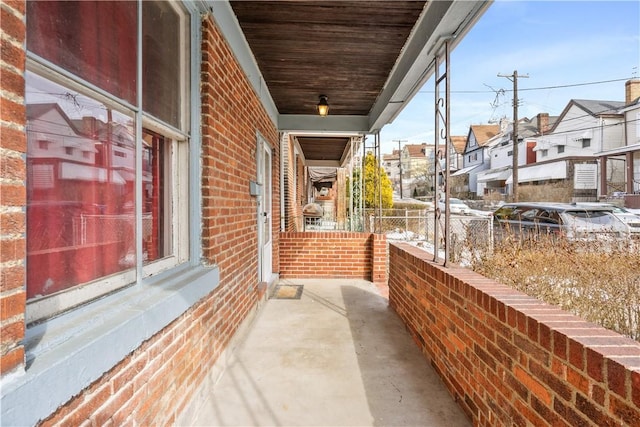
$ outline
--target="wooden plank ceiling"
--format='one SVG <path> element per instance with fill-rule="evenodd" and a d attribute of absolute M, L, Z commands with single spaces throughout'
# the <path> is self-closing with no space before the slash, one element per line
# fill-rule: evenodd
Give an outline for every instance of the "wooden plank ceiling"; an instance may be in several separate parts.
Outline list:
<path fill-rule="evenodd" d="M 425 1 L 279 1 L 232 1 L 231 5 L 280 114 L 316 114 L 316 106 L 320 95 L 327 95 L 330 108 L 330 115 L 367 115 L 372 107 L 425 5 Z"/>

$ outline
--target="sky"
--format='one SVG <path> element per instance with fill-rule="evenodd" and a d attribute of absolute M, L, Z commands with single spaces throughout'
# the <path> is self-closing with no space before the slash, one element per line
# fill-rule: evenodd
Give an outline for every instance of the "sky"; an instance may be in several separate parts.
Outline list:
<path fill-rule="evenodd" d="M 451 53 L 450 63 L 451 97 L 450 107 L 451 135 L 467 136 L 470 125 L 490 123 L 504 117 L 513 118 L 513 81 L 498 74 L 511 76 L 517 69 L 519 107 L 517 116 L 531 118 L 540 113 L 548 113 L 552 116 L 558 116 L 572 99 L 624 101 L 625 94 L 624 83 L 631 78 L 640 78 L 640 0 L 610 1 L 544 1 L 498 0 L 493 3 Z M 434 78 L 431 77 L 391 124 L 386 125 L 380 132 L 382 154 L 386 154 L 404 144 L 434 143 Z M 445 87 L 440 87 L 442 97 Z"/>

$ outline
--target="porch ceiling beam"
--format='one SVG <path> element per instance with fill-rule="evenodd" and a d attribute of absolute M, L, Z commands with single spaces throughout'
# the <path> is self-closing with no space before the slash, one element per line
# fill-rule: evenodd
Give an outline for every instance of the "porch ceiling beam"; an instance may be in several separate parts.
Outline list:
<path fill-rule="evenodd" d="M 339 161 L 333 160 L 308 160 L 306 164 L 306 166 L 311 167 L 334 167 L 338 168 L 342 166 L 341 165 Z"/>
<path fill-rule="evenodd" d="M 367 116 L 345 116 L 347 115 L 321 117 L 317 115 L 284 115 L 280 114 L 278 122 L 278 130 L 284 132 L 310 132 L 319 133 L 328 132 L 351 133 L 356 134 L 367 133 L 369 120 Z"/>

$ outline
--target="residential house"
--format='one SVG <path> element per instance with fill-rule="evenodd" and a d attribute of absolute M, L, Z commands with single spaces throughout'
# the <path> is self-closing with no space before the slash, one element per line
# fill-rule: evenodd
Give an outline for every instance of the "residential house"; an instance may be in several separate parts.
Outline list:
<path fill-rule="evenodd" d="M 511 193 L 513 162 L 513 123 L 505 119 L 501 123 L 501 132 L 486 143 L 490 168 L 477 174 L 477 194 L 486 196 L 497 195 L 501 198 Z M 550 119 L 548 113 L 540 113 L 532 119 L 522 118 L 518 120 L 518 167 L 535 163 L 535 154 L 534 150 L 536 137 L 549 131 L 550 125 Z"/>
<path fill-rule="evenodd" d="M 535 138 L 536 163 L 519 169 L 518 183 L 529 185 L 560 185 L 565 187 L 569 201 L 595 201 L 601 193 L 597 153 L 621 147 L 624 143 L 625 115 L 619 111 L 626 103 L 618 101 L 607 101 L 574 99 L 569 102 L 548 132 Z M 610 158 L 606 165 L 608 185 L 624 189 L 625 165 Z"/>
<path fill-rule="evenodd" d="M 401 165 L 400 160 L 400 150 L 394 149 L 391 154 L 382 154 L 382 166 L 390 180 L 393 186 L 395 192 L 399 194 L 400 176 Z"/>
<path fill-rule="evenodd" d="M 403 146 L 400 155 L 401 171 L 402 177 L 403 197 L 425 196 L 432 187 L 432 176 L 434 153 L 434 145 L 425 143 L 419 144 L 407 144 Z"/>
<path fill-rule="evenodd" d="M 450 191 L 457 196 L 465 198 L 474 198 L 480 196 L 477 192 L 477 174 L 482 171 L 490 167 L 486 144 L 501 131 L 499 124 L 489 124 L 487 125 L 471 125 L 467 136 L 466 143 L 463 153 L 463 161 L 462 168 L 451 175 Z"/>
<path fill-rule="evenodd" d="M 450 158 L 451 171 L 455 172 L 463 168 L 464 162 L 464 151 L 466 146 L 467 140 L 467 136 L 452 136 L 451 139 L 452 146 L 453 146 Z"/>
<path fill-rule="evenodd" d="M 616 194 L 622 194 L 625 206 L 638 209 L 640 205 L 640 80 L 636 79 L 627 81 L 625 85 L 625 106 L 618 111 L 624 115 L 623 145 L 619 147 L 606 149 L 596 153 L 599 159 L 600 171 L 600 198 L 607 197 Z M 624 173 L 624 179 L 618 173 L 622 166 Z M 610 177 L 616 177 L 616 182 L 611 181 Z"/>

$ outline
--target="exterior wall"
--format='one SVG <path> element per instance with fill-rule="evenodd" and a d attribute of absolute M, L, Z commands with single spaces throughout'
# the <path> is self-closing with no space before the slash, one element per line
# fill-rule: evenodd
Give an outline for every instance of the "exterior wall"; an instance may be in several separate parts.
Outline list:
<path fill-rule="evenodd" d="M 256 131 L 273 146 L 273 231 L 279 228 L 279 147 L 277 130 L 262 107 L 210 16 L 204 16 L 203 23 L 201 90 L 202 100 L 202 183 L 192 183 L 202 187 L 202 247 L 204 264 L 218 265 L 221 283 L 210 293 L 108 370 L 103 375 L 41 422 L 42 425 L 173 425 L 210 375 L 216 374 L 224 354 L 241 324 L 251 319 L 265 295 L 265 288 L 258 285 L 256 200 L 249 195 L 249 181 L 256 177 Z M 24 1 L 2 2 L 2 148 L 1 155 L 2 235 L 0 296 L 2 323 L 2 381 L 8 381 L 24 369 L 24 350 L 21 344 L 24 333 L 25 291 L 25 233 L 24 208 L 26 204 L 24 155 L 26 148 L 24 98 Z M 274 233 L 273 270 L 278 271 L 278 234 Z M 40 389 L 50 390 L 64 386 L 51 377 Z M 3 408 L 1 410 L 28 411 L 30 402 L 24 401 L 19 408 Z M 93 363 L 88 357 L 76 363 Z"/>
<path fill-rule="evenodd" d="M 417 344 L 439 374 L 452 395 L 477 426 L 569 425 L 578 426 L 640 425 L 640 343 L 621 336 L 463 268 L 445 268 L 430 261 L 431 255 L 407 244 L 390 244 L 389 296 L 391 305 L 404 321 Z"/>
<path fill-rule="evenodd" d="M 203 22 L 203 40 L 202 44 L 203 60 L 201 78 L 202 101 L 203 171 L 203 233 L 202 237 L 203 255 L 206 261 L 220 266 L 221 280 L 230 291 L 229 298 L 248 299 L 247 286 L 257 285 L 257 200 L 249 194 L 249 182 L 257 177 L 256 155 L 257 145 L 256 131 L 260 133 L 273 149 L 272 182 L 274 187 L 272 201 L 273 271 L 278 271 L 278 233 L 280 225 L 280 144 L 277 130 L 266 114 L 229 48 L 209 16 Z M 252 302 L 240 303 L 240 315 Z"/>
<path fill-rule="evenodd" d="M 384 284 L 387 280 L 387 243 L 384 235 L 367 233 L 339 232 L 308 232 L 304 233 L 280 233 L 280 278 L 348 278 L 369 280 L 377 284 Z"/>
<path fill-rule="evenodd" d="M 26 114 L 24 103 L 25 86 L 23 73 L 25 65 L 25 5 L 24 1 L 5 1 L 0 7 L 2 28 L 1 35 L 2 51 L 0 65 L 0 86 L 2 119 L 0 123 L 0 267 L 0 333 L 1 341 L 0 376 L 23 370 L 25 353 L 21 342 L 25 332 L 25 300 L 26 217 L 24 207 L 26 203 L 26 159 L 27 144 L 25 124 Z"/>

